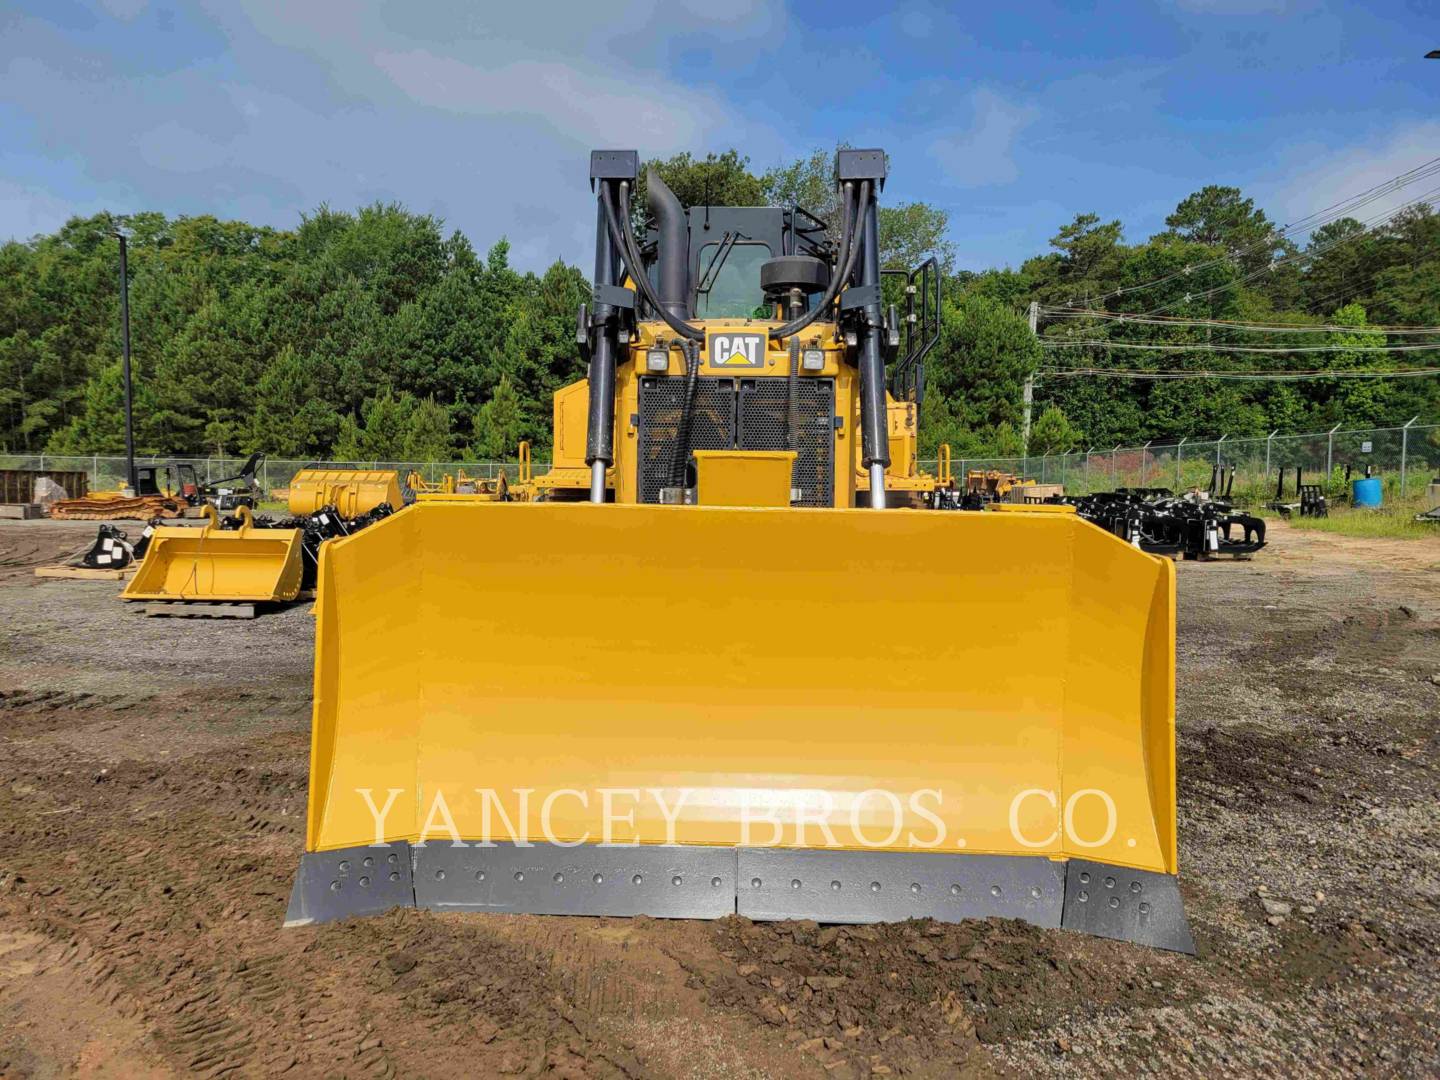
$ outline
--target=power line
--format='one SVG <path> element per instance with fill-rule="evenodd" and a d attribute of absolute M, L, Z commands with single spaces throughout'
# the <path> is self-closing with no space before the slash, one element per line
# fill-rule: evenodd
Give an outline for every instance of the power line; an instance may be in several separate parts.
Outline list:
<path fill-rule="evenodd" d="M 1180 328 L 1201 327 L 1260 333 L 1337 333 L 1378 332 L 1396 336 L 1440 334 L 1440 326 L 1433 327 L 1398 325 L 1366 324 L 1362 326 L 1348 326 L 1337 324 L 1270 324 L 1158 315 L 1137 315 L 1088 309 L 1068 309 L 1042 308 L 1042 313 L 1052 319 L 1092 320 Z"/>
<path fill-rule="evenodd" d="M 1284 226 L 1270 236 L 1232 252 L 1195 264 L 1188 264 L 1180 270 L 1137 285 L 1121 287 L 1096 298 L 1094 302 L 1098 304 L 1123 295 L 1156 287 L 1235 258 L 1261 250 L 1272 249 L 1289 236 L 1312 232 L 1326 224 L 1344 217 L 1390 193 L 1440 172 L 1440 156 L 1368 189 Z"/>
<path fill-rule="evenodd" d="M 1160 305 L 1144 313 L 1146 315 L 1156 315 L 1177 304 L 1210 297 L 1237 287 L 1273 271 L 1278 267 L 1297 261 L 1316 257 L 1344 244 L 1352 242 L 1375 231 L 1378 226 L 1388 223 L 1405 210 L 1427 203 L 1433 197 L 1440 194 L 1440 186 L 1414 200 L 1363 223 L 1364 228 L 1313 250 L 1299 251 L 1271 262 L 1265 266 L 1223 284 L 1195 294 L 1187 293 L 1182 297 Z"/>
<path fill-rule="evenodd" d="M 1440 351 L 1440 342 L 1402 345 L 1374 345 L 1272 346 L 1238 346 L 1209 343 L 1143 343 L 1096 340 L 1065 341 L 1058 339 L 1043 339 L 1039 342 L 1043 348 L 1057 349 L 1076 347 L 1098 347 L 1110 349 L 1126 349 L 1174 352 L 1205 352 L 1271 354 L 1330 352 L 1346 352 L 1388 353 Z"/>
<path fill-rule="evenodd" d="M 1093 368 L 1068 368 L 1038 369 L 1037 375 L 1052 378 L 1088 376 L 1155 381 L 1170 381 L 1204 379 L 1236 381 L 1297 381 L 1317 379 L 1370 379 L 1422 377 L 1440 374 L 1440 368 L 1399 369 L 1384 371 L 1361 371 L 1323 370 L 1292 372 L 1288 371 L 1259 371 L 1241 372 L 1204 370 L 1194 371 Z"/>

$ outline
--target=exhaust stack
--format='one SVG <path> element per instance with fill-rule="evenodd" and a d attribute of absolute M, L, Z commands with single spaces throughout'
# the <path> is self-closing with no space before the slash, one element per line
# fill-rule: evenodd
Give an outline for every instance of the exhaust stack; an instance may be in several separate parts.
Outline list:
<path fill-rule="evenodd" d="M 677 196 L 654 170 L 647 170 L 647 206 L 655 218 L 658 237 L 657 268 L 657 293 L 662 307 L 673 316 L 684 319 L 689 317 L 689 230 L 685 212 Z"/>

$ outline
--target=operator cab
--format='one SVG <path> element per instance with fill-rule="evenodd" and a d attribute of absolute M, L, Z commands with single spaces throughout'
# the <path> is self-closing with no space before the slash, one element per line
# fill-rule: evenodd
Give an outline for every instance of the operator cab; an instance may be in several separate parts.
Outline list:
<path fill-rule="evenodd" d="M 810 297 L 825 290 L 835 257 L 826 222 L 804 208 L 697 206 L 688 209 L 690 303 L 688 313 L 693 318 L 776 318 L 775 299 L 793 287 L 800 287 L 798 314 L 808 310 Z"/>

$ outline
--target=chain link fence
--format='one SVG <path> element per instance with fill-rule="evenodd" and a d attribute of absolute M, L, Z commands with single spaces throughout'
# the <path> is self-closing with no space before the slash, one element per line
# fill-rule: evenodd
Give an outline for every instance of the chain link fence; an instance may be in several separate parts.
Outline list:
<path fill-rule="evenodd" d="M 413 470 L 427 483 L 439 483 L 445 474 L 462 471 L 471 478 L 493 480 L 503 471 L 512 482 L 519 479 L 519 465 L 515 462 L 481 461 L 454 462 L 348 461 L 324 461 L 289 459 L 267 459 L 256 473 L 264 492 L 286 488 L 294 474 L 304 468 L 397 470 L 403 481 Z M 126 479 L 126 459 L 122 456 L 104 455 L 0 454 L 0 469 L 15 469 L 86 472 L 91 492 L 117 489 Z M 210 483 L 239 474 L 248 457 L 154 457 L 136 455 L 136 467 L 174 463 L 193 465 L 200 480 Z M 547 462 L 534 461 L 531 472 L 538 474 L 550 468 Z"/>
<path fill-rule="evenodd" d="M 1155 440 L 1141 447 L 1096 448 L 1069 454 L 1013 457 L 954 458 L 951 469 L 958 480 L 970 469 L 993 469 L 1024 475 L 1045 483 L 1062 483 L 1067 493 L 1078 494 L 1124 487 L 1163 487 L 1178 491 L 1207 486 L 1216 465 L 1235 469 L 1234 495 L 1257 503 L 1274 497 L 1279 469 L 1287 469 L 1286 497 L 1294 492 L 1294 468 L 1302 468 L 1307 482 L 1323 484 L 1331 495 L 1341 492 L 1347 466 L 1353 476 L 1364 476 L 1367 466 L 1382 479 L 1387 500 L 1419 498 L 1433 478 L 1440 476 L 1440 425 L 1413 422 L 1396 428 L 1336 429 L 1320 433 L 1275 434 L 1262 438 Z M 462 472 L 471 477 L 494 480 L 502 471 L 513 481 L 518 479 L 518 463 L 493 461 L 443 462 L 360 461 L 318 461 L 267 459 L 258 476 L 265 491 L 287 487 L 292 476 L 302 468 L 395 469 L 404 477 L 413 470 L 428 483 L 438 483 L 446 473 Z M 113 490 L 125 479 L 125 460 L 121 455 L 0 455 L 0 468 L 87 472 L 92 491 Z M 244 457 L 193 458 L 137 457 L 137 465 L 162 465 L 172 461 L 189 462 L 207 483 L 239 473 Z M 923 471 L 939 472 L 934 459 L 919 462 Z M 532 467 L 536 475 L 548 469 L 548 462 L 536 461 Z"/>
<path fill-rule="evenodd" d="M 1260 438 L 1221 437 L 1207 440 L 1155 440 L 1140 447 L 1095 448 L 1070 454 L 990 458 L 953 458 L 951 471 L 959 480 L 968 469 L 992 469 L 1023 475 L 1044 483 L 1061 483 L 1070 495 L 1126 487 L 1168 488 L 1176 492 L 1209 485 L 1214 468 L 1234 469 L 1233 491 L 1237 498 L 1258 502 L 1274 498 L 1280 469 L 1288 470 L 1285 482 L 1287 498 L 1294 496 L 1295 468 L 1302 468 L 1307 483 L 1321 483 L 1331 495 L 1340 493 L 1348 467 L 1351 477 L 1365 476 L 1367 467 L 1382 479 L 1386 498 L 1390 501 L 1423 497 L 1427 485 L 1440 475 L 1440 424 L 1422 425 L 1415 421 L 1395 428 L 1335 429 L 1321 433 L 1273 434 Z M 921 470 L 936 472 L 939 464 L 934 459 L 920 461 Z"/>

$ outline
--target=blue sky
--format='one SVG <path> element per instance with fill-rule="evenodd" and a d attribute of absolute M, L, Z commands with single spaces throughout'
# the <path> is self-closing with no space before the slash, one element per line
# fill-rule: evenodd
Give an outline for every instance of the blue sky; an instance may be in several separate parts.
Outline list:
<path fill-rule="evenodd" d="M 586 153 L 592 146 L 635 147 L 648 155 L 739 148 L 759 170 L 842 140 L 890 151 L 889 200 L 923 199 L 947 209 L 962 267 L 1018 265 L 1078 212 L 1121 218 L 1131 239 L 1144 239 L 1183 196 L 1207 183 L 1238 184 L 1283 223 L 1440 155 L 1440 62 L 1421 59 L 1440 39 L 1435 2 L 1355 4 L 1309 0 L 1175 0 L 1169 3 L 965 4 L 720 0 L 621 3 L 451 0 L 0 0 L 0 238 L 29 236 L 96 209 L 220 215 L 288 227 L 322 201 L 341 209 L 389 199 L 442 217 L 483 249 L 505 234 L 517 265 L 539 269 L 558 256 L 587 266 L 593 233 Z"/>

